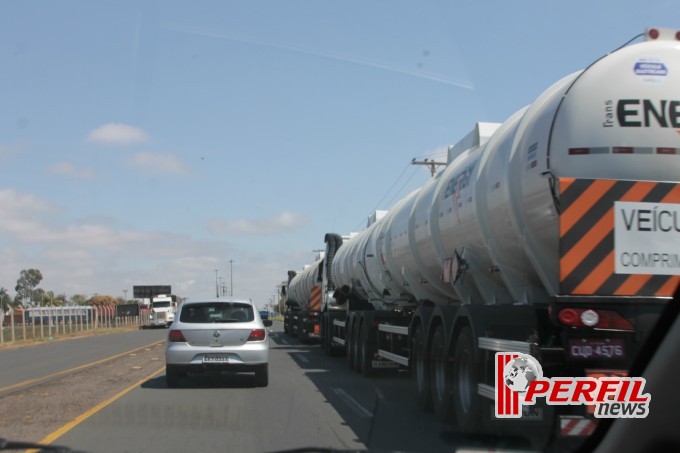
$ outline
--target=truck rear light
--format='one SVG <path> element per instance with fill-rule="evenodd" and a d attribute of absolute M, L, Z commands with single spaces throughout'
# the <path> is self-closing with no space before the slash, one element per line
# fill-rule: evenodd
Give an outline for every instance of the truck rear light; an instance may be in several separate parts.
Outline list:
<path fill-rule="evenodd" d="M 580 323 L 578 311 L 574 309 L 566 308 L 568 309 L 563 309 L 559 311 L 558 317 L 559 321 L 564 325 L 569 326 L 578 326 Z"/>
<path fill-rule="evenodd" d="M 603 310 L 598 311 L 600 316 L 600 320 L 596 327 L 602 329 L 625 330 L 633 331 L 634 329 L 633 325 L 624 317 L 615 311 Z"/>
<path fill-rule="evenodd" d="M 558 319 L 561 324 L 570 327 L 591 327 L 595 329 L 620 330 L 634 331 L 634 327 L 627 319 L 617 312 L 612 310 L 602 310 L 584 309 L 566 308 L 559 311 L 558 315 Z"/>
<path fill-rule="evenodd" d="M 586 310 L 581 313 L 580 318 L 581 321 L 585 326 L 592 327 L 597 325 L 599 321 L 599 316 L 597 312 L 593 310 Z"/>
<path fill-rule="evenodd" d="M 249 337 L 247 341 L 261 341 L 265 340 L 266 336 L 266 332 L 265 329 L 253 329 L 251 332 Z"/>
<path fill-rule="evenodd" d="M 186 340 L 181 330 L 171 330 L 169 331 L 168 340 L 171 342 L 186 342 Z"/>

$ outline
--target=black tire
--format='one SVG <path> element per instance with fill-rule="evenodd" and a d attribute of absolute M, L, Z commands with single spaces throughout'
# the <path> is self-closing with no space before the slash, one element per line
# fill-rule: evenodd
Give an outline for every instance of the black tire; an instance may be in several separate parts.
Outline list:
<path fill-rule="evenodd" d="M 327 328 L 326 313 L 322 311 L 319 315 L 319 339 L 321 348 L 325 353 L 326 355 L 330 355 L 328 342 L 327 335 Z"/>
<path fill-rule="evenodd" d="M 373 357 L 373 343 L 370 339 L 369 325 L 368 321 L 364 321 L 362 324 L 358 334 L 358 350 L 358 371 L 365 377 L 370 377 L 373 373 L 372 363 Z"/>
<path fill-rule="evenodd" d="M 256 387 L 267 387 L 269 382 L 268 375 L 268 364 L 263 365 L 255 371 L 255 375 L 254 379 Z"/>
<path fill-rule="evenodd" d="M 360 330 L 361 326 L 356 324 L 360 324 L 360 320 L 356 319 L 352 331 L 352 358 L 353 356 L 352 364 L 353 362 L 352 368 L 356 371 L 361 373 L 360 362 L 360 339 L 359 341 L 360 334 Z"/>
<path fill-rule="evenodd" d="M 298 322 L 297 337 L 300 342 L 303 343 L 306 341 L 304 332 L 303 330 L 304 320 L 301 316 L 298 318 Z"/>
<path fill-rule="evenodd" d="M 461 431 L 465 433 L 472 433 L 478 430 L 481 411 L 481 397 L 477 394 L 478 372 L 475 357 L 475 351 L 472 333 L 469 327 L 464 327 L 457 338 L 454 350 L 452 366 L 453 378 L 453 387 L 452 400 L 457 423 Z"/>
<path fill-rule="evenodd" d="M 430 362 L 427 353 L 427 347 L 423 325 L 418 325 L 415 330 L 412 341 L 411 355 L 413 362 L 412 375 L 416 391 L 416 401 L 419 408 L 423 410 L 430 410 L 432 407 L 432 400 L 430 382 Z"/>
<path fill-rule="evenodd" d="M 172 365 L 166 365 L 166 384 L 168 388 L 176 388 L 179 386 L 179 382 L 182 374 L 178 371 L 176 367 Z"/>
<path fill-rule="evenodd" d="M 346 336 L 345 340 L 346 358 L 348 365 L 350 369 L 355 369 L 353 345 L 352 339 L 353 335 L 353 325 L 352 325 L 349 317 L 348 316 L 345 326 L 346 326 L 345 331 Z"/>
<path fill-rule="evenodd" d="M 431 363 L 430 374 L 430 381 L 433 409 L 439 420 L 444 422 L 448 422 L 452 420 L 454 414 L 452 400 L 452 368 L 447 351 L 445 328 L 440 324 L 435 330 L 432 339 L 430 350 Z"/>

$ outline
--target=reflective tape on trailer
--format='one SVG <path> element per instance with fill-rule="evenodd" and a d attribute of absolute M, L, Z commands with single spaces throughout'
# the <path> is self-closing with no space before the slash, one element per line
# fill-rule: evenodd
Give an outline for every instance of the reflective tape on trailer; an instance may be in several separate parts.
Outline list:
<path fill-rule="evenodd" d="M 590 436 L 597 426 L 597 421 L 592 419 L 588 419 L 584 417 L 574 416 L 562 416 L 560 419 L 560 435 L 564 437 L 570 437 L 572 436 L 583 437 Z"/>
<path fill-rule="evenodd" d="M 314 311 L 319 311 L 321 307 L 321 294 L 322 296 L 321 286 L 316 285 L 311 287 L 309 303 L 309 308 Z"/>
<path fill-rule="evenodd" d="M 616 273 L 615 234 L 615 202 L 667 203 L 675 210 L 680 202 L 680 184 L 643 181 L 625 181 L 559 178 L 559 190 L 560 216 L 559 221 L 560 281 L 560 293 L 564 295 L 637 296 L 647 296 L 670 297 L 680 281 L 679 275 L 660 275 L 652 273 Z M 674 262 L 666 257 L 667 264 Z M 679 274 L 680 269 L 671 272 Z"/>

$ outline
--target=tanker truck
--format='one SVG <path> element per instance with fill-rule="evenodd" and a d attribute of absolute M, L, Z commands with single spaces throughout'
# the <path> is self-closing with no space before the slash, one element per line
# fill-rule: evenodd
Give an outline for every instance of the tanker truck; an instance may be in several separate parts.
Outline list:
<path fill-rule="evenodd" d="M 529 433 L 539 445 L 552 436 L 585 436 L 597 425 L 588 406 L 523 405 L 520 419 L 496 418 L 496 353 L 514 352 L 531 355 L 539 361 L 545 376 L 623 376 L 680 282 L 680 34 L 674 30 L 647 29 L 643 42 L 625 46 L 549 87 L 535 101 L 500 124 L 481 123 L 449 150 L 446 166 L 427 183 L 395 204 L 388 212 L 373 214 L 366 229 L 347 241 L 337 234 L 326 234 L 327 260 L 315 262 L 315 286 L 322 286 L 320 344 L 328 354 L 344 353 L 350 367 L 367 376 L 393 366 L 412 371 L 415 398 L 421 408 L 429 408 L 463 433 Z"/>
<path fill-rule="evenodd" d="M 321 305 L 321 292 L 322 286 L 319 282 L 322 274 L 321 270 L 324 260 L 324 253 L 320 251 L 314 263 L 305 266 L 302 272 L 288 271 L 288 281 L 284 317 L 284 332 L 305 342 L 319 339 L 319 317 Z"/>

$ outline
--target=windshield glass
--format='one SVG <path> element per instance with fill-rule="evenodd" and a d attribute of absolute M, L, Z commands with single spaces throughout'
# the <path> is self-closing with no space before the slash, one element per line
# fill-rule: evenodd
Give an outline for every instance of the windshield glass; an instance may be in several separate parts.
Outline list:
<path fill-rule="evenodd" d="M 409 0 L 1 0 L 0 5 L 0 397 L 0 438 L 65 444 L 78 451 L 204 451 L 269 452 L 308 447 L 346 451 L 451 452 L 465 448 L 571 451 L 610 419 L 631 415 L 630 423 L 666 416 L 656 427 L 675 423 L 673 415 L 643 397 L 647 389 L 630 370 L 680 282 L 680 8 L 679 1 L 601 0 Z M 598 391 L 611 380 L 620 392 Z"/>
<path fill-rule="evenodd" d="M 249 322 L 254 320 L 254 312 L 252 306 L 246 304 L 234 303 L 199 303 L 201 304 L 192 303 L 182 307 L 180 315 L 180 321 L 184 323 L 220 323 Z"/>

